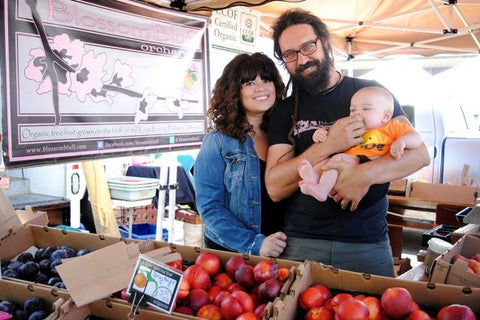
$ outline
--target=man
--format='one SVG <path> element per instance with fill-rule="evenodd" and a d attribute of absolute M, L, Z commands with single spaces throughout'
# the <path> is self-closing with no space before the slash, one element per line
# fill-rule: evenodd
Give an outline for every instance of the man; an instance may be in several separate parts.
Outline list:
<path fill-rule="evenodd" d="M 274 49 L 276 57 L 282 59 L 292 78 L 293 88 L 292 95 L 281 103 L 272 114 L 270 125 L 266 177 L 267 190 L 274 202 L 289 198 L 284 230 L 288 238 L 288 245 L 281 258 L 301 261 L 305 259 L 318 261 L 343 269 L 393 277 L 393 260 L 389 243 L 386 216 L 388 201 L 386 195 L 389 181 L 407 176 L 429 163 L 429 157 L 425 144 L 414 150 L 407 150 L 402 158 L 397 160 L 388 154 L 374 161 L 365 160 L 358 165 L 331 164 L 321 169 L 336 169 L 339 173 L 337 182 L 327 201 L 321 202 L 300 192 L 298 167 L 303 160 L 307 160 L 315 167 L 320 161 L 360 143 L 365 129 L 360 116 L 349 116 L 351 96 L 360 88 L 368 86 L 380 86 L 377 82 L 344 77 L 334 67 L 328 31 L 324 23 L 317 17 L 303 10 L 295 9 L 286 12 L 279 18 L 274 28 Z M 317 128 L 328 129 L 328 140 L 323 143 L 313 143 L 312 135 Z M 393 116 L 407 121 L 396 99 Z"/>

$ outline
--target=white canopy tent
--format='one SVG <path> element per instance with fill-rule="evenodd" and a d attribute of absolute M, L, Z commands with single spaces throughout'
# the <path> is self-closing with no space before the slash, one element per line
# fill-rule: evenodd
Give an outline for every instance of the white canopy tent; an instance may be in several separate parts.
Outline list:
<path fill-rule="evenodd" d="M 172 7 L 181 10 L 204 15 L 210 15 L 212 10 L 224 9 L 233 6 L 251 6 L 262 13 L 261 22 L 263 36 L 271 36 L 271 26 L 279 15 L 287 9 L 298 7 L 310 11 L 318 16 L 327 24 L 332 35 L 332 42 L 336 54 L 349 59 L 357 56 L 366 55 L 380 57 L 391 55 L 417 54 L 427 56 L 445 53 L 452 54 L 480 53 L 480 0 L 409 0 L 405 1 L 389 0 L 290 0 L 282 1 L 252 0 L 142 0 L 164 7 Z"/>

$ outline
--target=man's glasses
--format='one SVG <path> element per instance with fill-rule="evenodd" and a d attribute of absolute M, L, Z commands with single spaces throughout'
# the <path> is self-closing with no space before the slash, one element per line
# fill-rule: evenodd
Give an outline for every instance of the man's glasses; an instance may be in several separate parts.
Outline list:
<path fill-rule="evenodd" d="M 316 40 L 312 40 L 305 43 L 301 46 L 299 50 L 289 50 L 285 51 L 282 55 L 282 60 L 286 63 L 295 62 L 298 58 L 298 53 L 300 53 L 304 56 L 307 56 L 313 54 L 317 49 L 317 42 L 319 39 L 318 37 Z"/>

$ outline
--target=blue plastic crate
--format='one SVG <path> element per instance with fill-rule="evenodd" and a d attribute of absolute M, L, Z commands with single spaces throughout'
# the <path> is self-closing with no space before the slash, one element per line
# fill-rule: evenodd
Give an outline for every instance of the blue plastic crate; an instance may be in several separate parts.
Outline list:
<path fill-rule="evenodd" d="M 132 234 L 131 238 L 141 240 L 155 240 L 156 230 L 156 225 L 145 223 L 141 224 L 132 224 Z M 121 225 L 119 228 L 120 234 L 122 238 L 128 238 L 128 226 Z M 168 241 L 168 230 L 163 227 L 162 238 L 163 241 Z"/>

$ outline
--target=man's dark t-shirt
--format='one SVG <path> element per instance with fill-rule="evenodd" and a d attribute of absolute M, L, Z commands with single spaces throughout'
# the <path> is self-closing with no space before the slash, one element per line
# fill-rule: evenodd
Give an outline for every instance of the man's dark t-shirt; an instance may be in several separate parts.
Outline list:
<path fill-rule="evenodd" d="M 372 243 L 388 239 L 386 216 L 388 202 L 386 198 L 388 184 L 371 186 L 368 192 L 359 204 L 359 208 L 355 211 L 344 210 L 330 198 L 323 203 L 297 190 L 289 199 L 285 214 L 285 223 L 284 230 L 287 236 L 324 239 L 346 242 L 359 242 Z M 382 86 L 374 81 L 345 77 L 334 90 L 324 95 L 313 96 L 300 92 L 298 113 L 294 132 L 295 148 L 295 155 L 299 155 L 314 143 L 312 137 L 315 130 L 322 127 L 327 129 L 334 124 L 336 120 L 348 116 L 350 111 L 350 100 L 354 93 L 364 86 Z M 270 120 L 269 137 L 270 146 L 277 144 L 291 144 L 288 140 L 288 134 L 292 126 L 293 104 L 293 97 L 291 96 L 276 106 Z M 394 117 L 404 113 L 395 99 Z"/>

